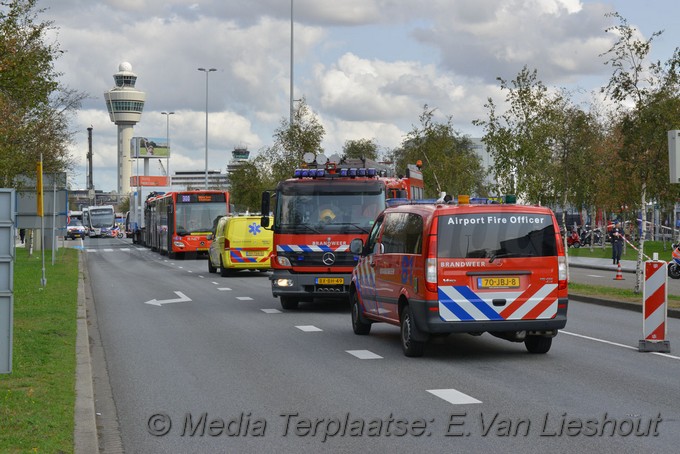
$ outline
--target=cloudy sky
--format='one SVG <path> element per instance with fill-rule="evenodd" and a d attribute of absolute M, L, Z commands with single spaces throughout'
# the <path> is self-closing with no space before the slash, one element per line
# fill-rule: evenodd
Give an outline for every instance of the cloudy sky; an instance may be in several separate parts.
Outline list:
<path fill-rule="evenodd" d="M 484 101 L 489 97 L 502 101 L 495 77 L 513 79 L 524 65 L 538 70 L 539 77 L 547 86 L 596 91 L 606 83 L 612 71 L 599 55 L 610 47 L 616 37 L 604 30 L 615 23 L 606 13 L 618 11 L 647 39 L 654 31 L 665 30 L 652 49 L 654 59 L 667 60 L 680 42 L 680 1 L 668 0 L 294 0 L 294 99 L 304 97 L 325 128 L 324 150 L 328 154 L 339 152 L 347 139 L 373 138 L 383 150 L 398 146 L 417 120 L 424 104 L 437 108 L 441 120 L 452 115 L 456 130 L 477 138 L 482 132 L 470 123 L 485 116 Z M 87 126 L 93 126 L 94 180 L 96 190 L 116 190 L 116 127 L 109 119 L 102 93 L 114 87 L 113 76 L 121 62 L 129 62 L 137 76 L 137 88 L 148 96 L 141 121 L 135 126 L 134 136 L 165 137 L 167 123 L 162 111 L 174 111 L 169 124 L 172 149 L 171 170 L 203 170 L 205 165 L 205 74 L 196 68 L 217 68 L 209 76 L 209 169 L 224 170 L 234 148 L 245 146 L 254 154 L 271 144 L 274 131 L 289 114 L 291 0 L 42 0 L 38 5 L 47 9 L 39 18 L 55 22 L 55 38 L 65 52 L 56 65 L 64 84 L 90 95 L 72 124 L 77 136 L 71 152 L 78 163 L 70 181 L 73 188 L 86 187 Z M 152 161 L 149 173 L 160 174 L 160 166 Z"/>

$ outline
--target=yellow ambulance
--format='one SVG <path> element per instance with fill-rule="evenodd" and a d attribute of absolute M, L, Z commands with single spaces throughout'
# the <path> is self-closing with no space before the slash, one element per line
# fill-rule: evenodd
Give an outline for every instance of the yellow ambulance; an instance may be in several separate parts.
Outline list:
<path fill-rule="evenodd" d="M 264 229 L 260 224 L 261 216 L 222 216 L 216 220 L 210 237 L 212 241 L 208 256 L 208 269 L 210 273 L 216 273 L 219 267 L 221 276 L 227 276 L 231 273 L 241 270 L 269 270 L 273 243 L 273 234 L 271 230 Z"/>

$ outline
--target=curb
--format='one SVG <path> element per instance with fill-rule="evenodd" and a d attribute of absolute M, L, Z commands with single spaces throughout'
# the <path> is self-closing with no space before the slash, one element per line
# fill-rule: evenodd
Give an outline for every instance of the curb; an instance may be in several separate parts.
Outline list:
<path fill-rule="evenodd" d="M 78 267 L 79 269 L 77 315 L 76 356 L 76 372 L 75 389 L 76 395 L 74 417 L 74 453 L 94 453 L 99 452 L 95 413 L 94 400 L 93 382 L 87 318 L 84 277 L 84 267 L 81 254 L 79 253 Z"/>

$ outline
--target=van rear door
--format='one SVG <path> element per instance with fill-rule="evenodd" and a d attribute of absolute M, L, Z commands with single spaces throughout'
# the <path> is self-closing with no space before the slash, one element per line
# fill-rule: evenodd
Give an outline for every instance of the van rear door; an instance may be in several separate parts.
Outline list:
<path fill-rule="evenodd" d="M 457 214 L 444 214 L 439 217 L 437 249 L 438 263 L 438 292 L 440 316 L 445 320 L 454 322 L 477 321 L 530 320 L 551 319 L 557 314 L 558 302 L 558 251 L 554 216 L 547 209 L 518 211 L 518 206 L 506 207 L 501 206 L 494 211 L 462 210 Z"/>

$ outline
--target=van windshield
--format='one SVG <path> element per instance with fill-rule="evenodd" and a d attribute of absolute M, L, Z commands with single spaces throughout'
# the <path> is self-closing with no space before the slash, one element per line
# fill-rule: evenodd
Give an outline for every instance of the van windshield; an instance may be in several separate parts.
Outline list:
<path fill-rule="evenodd" d="M 438 258 L 488 258 L 491 262 L 497 258 L 556 256 L 557 252 L 555 232 L 551 216 L 546 214 L 516 213 L 478 213 L 474 214 L 447 215 L 441 216 L 438 223 Z"/>

